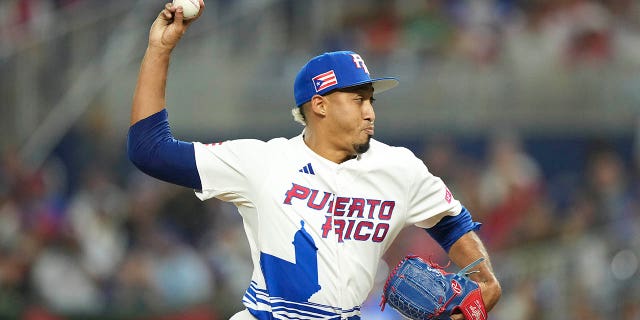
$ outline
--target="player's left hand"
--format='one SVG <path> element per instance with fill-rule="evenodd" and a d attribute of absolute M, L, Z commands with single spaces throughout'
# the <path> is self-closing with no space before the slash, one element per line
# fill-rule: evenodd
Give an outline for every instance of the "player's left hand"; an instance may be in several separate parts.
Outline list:
<path fill-rule="evenodd" d="M 427 263 L 418 257 L 410 255 L 404 258 L 390 274 L 384 287 L 381 304 L 382 310 L 387 303 L 406 317 L 410 319 L 430 319 L 439 320 L 452 319 L 456 320 L 465 319 L 486 319 L 487 316 L 479 285 L 468 277 L 472 269 L 484 260 L 484 258 L 478 259 L 455 274 L 447 272 L 440 266 L 431 262 Z"/>
<path fill-rule="evenodd" d="M 485 298 L 485 293 L 486 293 L 491 290 L 487 287 L 489 286 L 485 283 L 481 281 L 476 281 L 476 283 L 479 287 L 481 291 L 483 299 L 483 301 L 488 301 L 486 300 L 490 298 Z M 450 316 L 451 320 L 464 320 L 466 319 L 462 313 L 455 313 Z M 471 276 L 472 278 L 475 274 Z M 489 308 L 486 309 L 489 310 Z"/>

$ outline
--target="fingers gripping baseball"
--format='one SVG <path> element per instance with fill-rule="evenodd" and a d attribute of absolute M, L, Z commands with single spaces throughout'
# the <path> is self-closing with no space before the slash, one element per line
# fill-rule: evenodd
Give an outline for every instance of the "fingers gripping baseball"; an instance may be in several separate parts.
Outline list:
<path fill-rule="evenodd" d="M 185 19 L 183 9 L 181 6 L 175 6 L 171 3 L 166 3 L 164 9 L 159 14 L 153 24 L 150 31 L 149 42 L 149 47 L 155 47 L 167 50 L 172 50 L 177 44 L 191 23 L 193 23 L 202 13 L 204 9 L 204 4 L 203 0 L 198 0 L 200 5 L 199 11 L 196 17 L 188 20 Z"/>

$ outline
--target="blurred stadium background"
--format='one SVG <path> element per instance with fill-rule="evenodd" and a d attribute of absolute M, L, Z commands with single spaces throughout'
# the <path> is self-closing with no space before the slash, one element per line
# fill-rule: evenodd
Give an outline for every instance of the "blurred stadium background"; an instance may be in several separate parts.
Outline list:
<path fill-rule="evenodd" d="M 168 101 L 173 133 L 182 139 L 210 142 L 236 138 L 291 136 L 302 130 L 290 117 L 293 77 L 306 59 L 328 50 L 351 49 L 362 54 L 374 76 L 390 75 L 400 78 L 401 87 L 377 97 L 377 139 L 408 147 L 423 158 L 433 173 L 444 178 L 454 193 L 484 225 L 480 233 L 490 250 L 504 293 L 491 319 L 640 319 L 640 168 L 638 130 L 640 122 L 640 2 L 633 0 L 348 0 L 301 1 L 287 0 L 207 0 L 207 10 L 174 52 L 168 88 Z M 164 1 L 157 0 L 1 0 L 0 15 L 0 317 L 10 319 L 226 319 L 238 308 L 251 272 L 248 249 L 239 216 L 231 206 L 214 200 L 201 203 L 190 191 L 146 178 L 132 167 L 124 154 L 130 102 L 149 27 Z M 446 264 L 446 257 L 422 230 L 406 230 L 380 266 L 380 282 L 403 255 L 411 251 Z M 399 319 L 393 312 L 377 313 L 378 287 L 363 308 L 364 319 Z"/>

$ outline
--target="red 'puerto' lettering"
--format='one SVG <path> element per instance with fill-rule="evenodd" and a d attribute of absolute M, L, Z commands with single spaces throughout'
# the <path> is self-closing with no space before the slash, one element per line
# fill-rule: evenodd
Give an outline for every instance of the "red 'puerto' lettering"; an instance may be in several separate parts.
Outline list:
<path fill-rule="evenodd" d="M 290 205 L 292 200 L 292 198 L 302 199 L 306 199 L 311 191 L 308 188 L 295 184 L 294 183 L 292 188 L 286 192 L 286 197 L 284 203 Z"/>
<path fill-rule="evenodd" d="M 324 191 L 322 197 L 318 196 L 321 191 L 293 183 L 291 188 L 286 191 L 283 203 L 291 206 L 299 200 L 309 208 L 327 213 L 325 221 L 321 227 L 323 238 L 327 238 L 332 230 L 337 237 L 337 242 L 343 242 L 347 240 L 382 242 L 386 237 L 390 227 L 389 223 L 383 222 L 391 220 L 395 206 L 395 201 L 388 200 L 370 199 L 355 197 L 336 196 L 335 194 Z"/>
<path fill-rule="evenodd" d="M 366 199 L 358 197 L 353 197 L 337 196 L 329 192 L 324 191 L 321 200 L 319 196 L 320 191 L 293 183 L 291 189 L 286 191 L 283 203 L 289 205 L 293 204 L 294 199 L 302 200 L 306 202 L 307 207 L 316 210 L 322 210 L 326 209 L 326 213 L 332 214 L 335 216 L 342 216 L 371 219 L 390 220 L 392 216 L 395 205 L 395 201 L 388 200 L 384 201 L 377 199 Z"/>
<path fill-rule="evenodd" d="M 395 206 L 395 202 L 393 201 L 384 201 L 381 205 L 379 212 L 378 217 L 381 220 L 390 220 Z"/>
<path fill-rule="evenodd" d="M 318 190 L 312 190 L 309 199 L 307 203 L 308 207 L 309 207 L 316 210 L 320 210 L 324 207 L 331 196 L 331 193 L 325 192 L 323 197 L 320 203 L 318 204 L 315 203 L 315 199 L 317 194 L 318 194 Z"/>
<path fill-rule="evenodd" d="M 351 199 L 350 198 L 342 197 L 337 197 L 335 201 L 334 211 L 334 215 L 337 216 L 342 216 L 345 214 L 345 210 L 347 205 Z"/>
<path fill-rule="evenodd" d="M 365 203 L 365 199 L 361 198 L 353 198 L 347 215 L 349 217 L 353 217 L 354 213 L 358 211 L 357 216 L 359 218 L 363 218 L 363 215 Z"/>
<path fill-rule="evenodd" d="M 375 209 L 381 202 L 380 200 L 372 199 L 367 199 L 367 205 L 368 203 L 370 207 L 368 219 L 373 219 L 374 217 L 374 213 Z"/>

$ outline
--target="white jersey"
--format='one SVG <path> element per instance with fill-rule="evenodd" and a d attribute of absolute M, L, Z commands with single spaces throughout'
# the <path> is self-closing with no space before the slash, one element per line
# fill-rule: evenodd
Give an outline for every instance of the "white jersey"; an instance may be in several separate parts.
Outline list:
<path fill-rule="evenodd" d="M 203 188 L 195 192 L 202 201 L 213 197 L 236 204 L 241 215 L 251 250 L 254 269 L 250 285 L 243 299 L 245 306 L 257 319 L 359 319 L 360 307 L 372 288 L 379 261 L 404 226 L 431 227 L 445 215 L 457 215 L 461 210 L 461 204 L 454 198 L 440 178 L 431 174 L 420 159 L 406 148 L 392 147 L 372 139 L 370 149 L 358 157 L 337 165 L 308 149 L 301 135 L 291 139 L 279 138 L 266 142 L 255 140 L 236 140 L 213 144 L 194 143 L 196 162 Z"/>

